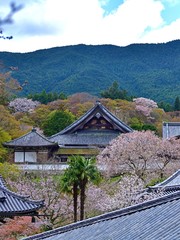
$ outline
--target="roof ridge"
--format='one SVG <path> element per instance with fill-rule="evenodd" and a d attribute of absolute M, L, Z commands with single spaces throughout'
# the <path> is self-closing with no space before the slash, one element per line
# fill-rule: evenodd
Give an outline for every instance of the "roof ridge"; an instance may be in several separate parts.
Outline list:
<path fill-rule="evenodd" d="M 18 138 L 16 138 L 10 141 L 3 143 L 4 146 L 13 146 L 11 145 L 15 144 L 20 141 L 23 141 L 23 138 L 28 138 L 28 136 L 31 140 L 33 136 L 34 136 L 38 138 L 42 140 L 40 141 L 45 141 L 45 144 L 48 145 L 56 145 L 59 143 L 50 140 L 50 139 L 36 131 L 36 130 L 34 127 L 32 130 L 22 136 Z M 31 134 L 35 134 L 36 135 L 31 135 Z"/>
<path fill-rule="evenodd" d="M 138 212 L 147 209 L 163 204 L 164 204 L 171 201 L 180 199 L 180 191 L 161 197 L 151 200 L 125 208 L 113 211 L 113 212 L 106 213 L 99 216 L 96 216 L 92 218 L 86 219 L 85 220 L 70 224 L 66 226 L 60 227 L 51 231 L 35 235 L 34 237 L 32 236 L 25 239 L 41 239 L 39 238 L 40 236 L 42 240 L 44 238 L 47 236 L 49 237 L 54 235 L 58 233 L 61 233 L 59 234 L 66 232 L 79 228 L 98 223 L 98 222 L 105 221 L 123 216 L 132 214 L 138 211 Z"/>
<path fill-rule="evenodd" d="M 48 140 L 50 139 L 36 131 L 36 134 L 43 138 L 45 140 L 49 142 L 54 144 L 55 143 L 57 142 L 54 142 L 50 140 Z M 31 130 L 31 132 L 32 132 L 32 131 Z"/>

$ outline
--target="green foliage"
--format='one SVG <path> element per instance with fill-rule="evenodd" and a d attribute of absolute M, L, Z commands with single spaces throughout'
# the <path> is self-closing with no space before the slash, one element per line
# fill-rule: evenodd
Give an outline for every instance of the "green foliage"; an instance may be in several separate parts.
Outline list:
<path fill-rule="evenodd" d="M 133 117 L 130 122 L 130 127 L 135 130 L 142 131 L 150 130 L 156 132 L 157 132 L 157 129 L 155 125 L 147 123 L 143 123 L 142 121 L 135 117 Z"/>
<path fill-rule="evenodd" d="M 119 99 L 132 100 L 132 97 L 128 96 L 127 92 L 128 91 L 119 89 L 119 85 L 117 81 L 114 81 L 112 85 L 106 90 L 101 92 L 101 97 L 113 99 L 113 100 L 115 99 Z"/>
<path fill-rule="evenodd" d="M 20 172 L 20 170 L 19 170 L 17 165 L 8 163 L 6 162 L 2 163 L 0 163 L 0 174 L 4 179 L 9 178 L 13 180 L 14 180 L 19 176 Z"/>
<path fill-rule="evenodd" d="M 87 92 L 93 95 L 99 95 L 100 92 L 107 88 L 116 80 L 120 86 L 127 90 L 129 94 L 139 97 L 146 97 L 152 99 L 157 102 L 164 101 L 173 105 L 175 97 L 179 95 L 180 89 L 179 80 L 180 50 L 180 41 L 178 40 L 163 44 L 133 44 L 126 47 L 121 47 L 110 45 L 104 45 L 92 46 L 80 45 L 60 47 L 36 51 L 31 53 L 14 53 L 0 52 L 0 59 L 3 59 L 5 66 L 18 66 L 18 71 L 12 71 L 13 77 L 17 79 L 21 84 L 26 80 L 29 82 L 23 88 L 21 95 L 33 94 L 42 91 L 42 85 L 46 92 L 63 92 L 68 95 L 79 92 Z"/>
<path fill-rule="evenodd" d="M 10 100 L 14 94 L 16 92 L 22 89 L 17 80 L 11 77 L 11 72 L 1 73 L 0 71 L 0 104 L 7 105 Z"/>
<path fill-rule="evenodd" d="M 38 101 L 42 103 L 42 104 L 46 104 L 53 101 L 60 99 L 64 99 L 63 100 L 67 98 L 67 96 L 62 92 L 59 94 L 55 92 L 54 93 L 50 92 L 51 93 L 46 93 L 46 91 L 44 90 L 40 93 L 30 94 L 27 96 L 28 98 L 33 100 L 34 101 Z"/>
<path fill-rule="evenodd" d="M 164 178 L 155 178 L 151 179 L 151 180 L 146 186 L 146 187 L 153 186 L 164 181 L 166 178 L 167 177 L 162 177 Z"/>
<path fill-rule="evenodd" d="M 34 123 L 32 124 L 37 127 L 44 128 L 42 127 L 44 120 L 45 119 L 46 119 L 48 115 L 48 113 L 49 115 L 51 111 L 50 110 L 48 107 L 48 106 L 44 105 L 41 105 L 37 107 L 29 116 Z"/>
<path fill-rule="evenodd" d="M 0 127 L 0 162 L 4 162 L 6 160 L 7 156 L 7 149 L 3 147 L 3 143 L 7 141 L 10 141 L 11 139 L 10 135 Z"/>
<path fill-rule="evenodd" d="M 179 97 L 176 97 L 174 104 L 174 110 L 176 111 L 180 111 L 180 101 Z"/>
<path fill-rule="evenodd" d="M 173 111 L 173 106 L 171 104 L 163 102 L 162 100 L 159 104 L 158 102 L 158 107 L 164 109 L 165 112 L 169 112 Z"/>
<path fill-rule="evenodd" d="M 23 133 L 20 129 L 20 122 L 19 122 L 15 119 L 14 115 L 11 114 L 5 106 L 1 105 L 0 106 L 0 127 L 5 131 L 12 137 L 10 138 L 16 138 L 23 134 Z"/>
<path fill-rule="evenodd" d="M 44 121 L 42 125 L 42 130 L 43 128 L 44 133 L 46 136 L 50 136 L 62 130 L 69 125 L 75 121 L 75 117 L 72 113 L 67 110 L 63 111 L 59 110 L 55 110 L 51 112 Z"/>

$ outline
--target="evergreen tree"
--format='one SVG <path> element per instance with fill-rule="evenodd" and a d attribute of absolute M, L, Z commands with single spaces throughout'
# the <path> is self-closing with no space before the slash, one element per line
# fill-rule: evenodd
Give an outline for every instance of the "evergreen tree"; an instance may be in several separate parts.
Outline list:
<path fill-rule="evenodd" d="M 131 96 L 130 98 L 127 94 L 127 92 L 128 91 L 119 89 L 119 85 L 117 81 L 114 81 L 112 85 L 106 90 L 101 92 L 100 95 L 101 93 L 101 97 L 113 99 L 113 100 L 116 99 L 120 99 L 131 100 L 132 98 Z"/>
<path fill-rule="evenodd" d="M 174 104 L 174 110 L 176 111 L 180 111 L 180 98 L 178 97 L 176 97 Z"/>
<path fill-rule="evenodd" d="M 43 125 L 42 123 L 42 128 L 46 136 L 50 136 L 62 130 L 69 125 L 75 121 L 75 117 L 72 113 L 67 110 L 64 111 L 60 110 L 55 110 L 51 112 L 44 121 Z"/>

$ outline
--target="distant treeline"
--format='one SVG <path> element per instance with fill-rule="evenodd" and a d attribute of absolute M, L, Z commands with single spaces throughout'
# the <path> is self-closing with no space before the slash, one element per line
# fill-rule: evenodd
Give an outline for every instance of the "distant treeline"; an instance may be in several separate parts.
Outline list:
<path fill-rule="evenodd" d="M 173 105 L 172 105 L 168 103 L 162 102 L 158 103 L 158 107 L 164 109 L 165 112 L 178 111 L 180 111 L 180 98 L 177 96 L 175 100 Z"/>
<path fill-rule="evenodd" d="M 59 94 L 55 92 L 53 92 L 47 93 L 44 89 L 42 92 L 33 94 L 30 94 L 26 97 L 33 100 L 34 101 L 38 101 L 43 104 L 46 104 L 53 101 L 60 99 L 66 99 L 67 97 L 63 92 L 59 93 Z"/>
<path fill-rule="evenodd" d="M 100 96 L 103 98 L 107 98 L 115 100 L 118 99 L 130 101 L 132 101 L 135 96 L 130 96 L 126 90 L 122 89 L 120 89 L 118 84 L 115 80 L 112 85 L 108 88 L 100 93 Z M 62 92 L 60 93 L 53 92 L 47 93 L 44 89 L 42 92 L 28 95 L 27 98 L 31 99 L 34 101 L 38 101 L 43 104 L 46 104 L 53 101 L 60 99 L 65 100 L 63 99 L 67 99 L 67 95 L 66 94 Z M 174 104 L 171 105 L 171 104 L 164 102 L 160 102 L 158 103 L 158 107 L 164 109 L 165 112 L 178 111 L 180 111 L 180 99 L 178 95 L 175 99 Z"/>

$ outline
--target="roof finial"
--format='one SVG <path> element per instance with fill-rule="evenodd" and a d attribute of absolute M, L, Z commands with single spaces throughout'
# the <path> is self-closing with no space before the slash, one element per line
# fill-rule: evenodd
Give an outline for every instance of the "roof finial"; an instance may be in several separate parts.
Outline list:
<path fill-rule="evenodd" d="M 36 128 L 34 126 L 32 129 L 32 132 L 36 132 Z"/>
<path fill-rule="evenodd" d="M 101 105 L 101 102 L 98 100 L 96 100 L 96 105 Z"/>

